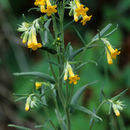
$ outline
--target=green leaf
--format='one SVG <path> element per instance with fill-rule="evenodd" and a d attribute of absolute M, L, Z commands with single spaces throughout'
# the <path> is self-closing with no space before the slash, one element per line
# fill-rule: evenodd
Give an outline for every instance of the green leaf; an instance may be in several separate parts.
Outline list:
<path fill-rule="evenodd" d="M 109 24 L 104 28 L 97 34 L 92 38 L 92 41 L 94 41 L 98 39 L 99 37 L 100 35 L 100 37 L 104 35 L 103 34 L 113 25 L 111 24 Z"/>
<path fill-rule="evenodd" d="M 120 93 L 112 98 L 110 99 L 113 100 L 117 100 L 122 96 L 125 94 L 128 89 L 126 89 Z"/>
<path fill-rule="evenodd" d="M 83 48 L 85 47 L 81 48 L 72 53 L 69 58 L 70 61 L 81 52 L 85 49 Z"/>
<path fill-rule="evenodd" d="M 79 89 L 77 91 L 73 96 L 71 102 L 71 104 L 76 104 L 77 103 L 79 98 L 80 98 L 81 95 L 88 86 L 96 83 L 98 81 L 95 81 L 91 83 L 85 85 Z"/>
<path fill-rule="evenodd" d="M 65 55 L 66 59 L 71 56 L 69 55 L 72 55 L 73 51 L 73 49 L 70 42 L 69 42 L 66 47 L 65 51 Z"/>
<path fill-rule="evenodd" d="M 49 63 L 58 67 L 63 68 L 64 66 L 54 62 L 55 61 L 48 61 Z"/>
<path fill-rule="evenodd" d="M 118 23 L 116 26 L 112 31 L 105 35 L 105 37 L 106 37 L 110 35 L 117 30 L 119 26 L 118 27 Z"/>
<path fill-rule="evenodd" d="M 78 36 L 84 45 L 86 44 L 86 43 L 80 33 L 75 27 L 74 29 L 76 32 Z"/>
<path fill-rule="evenodd" d="M 32 130 L 32 129 L 21 126 L 16 125 L 12 124 L 10 124 L 7 126 L 17 128 L 23 130 Z"/>
<path fill-rule="evenodd" d="M 56 54 L 57 52 L 57 51 L 51 48 L 47 47 L 42 47 L 41 49 L 46 51 L 52 54 Z"/>
<path fill-rule="evenodd" d="M 73 20 L 69 22 L 64 26 L 64 30 L 65 29 L 73 23 L 76 21 Z"/>
<path fill-rule="evenodd" d="M 13 73 L 13 75 L 18 76 L 27 76 L 38 77 L 42 79 L 50 82 L 54 84 L 55 83 L 54 79 L 50 76 L 46 74 L 39 72 L 23 72 L 19 73 Z"/>
<path fill-rule="evenodd" d="M 15 102 L 26 99 L 28 97 L 20 97 L 19 99 L 18 97 L 15 101 Z"/>
<path fill-rule="evenodd" d="M 91 63 L 93 63 L 97 66 L 98 65 L 97 62 L 92 60 L 92 61 L 85 62 L 79 65 L 76 69 L 77 70 L 84 66 L 85 65 Z"/>
<path fill-rule="evenodd" d="M 98 116 L 93 112 L 86 108 L 82 106 L 76 105 L 72 105 L 72 107 L 78 110 L 88 114 L 94 118 L 99 119 L 101 122 L 102 120 L 103 119 Z"/>
<path fill-rule="evenodd" d="M 66 130 L 66 126 L 64 121 L 61 115 L 57 110 L 56 108 L 55 111 L 57 118 L 60 123 L 61 126 L 63 130 Z"/>

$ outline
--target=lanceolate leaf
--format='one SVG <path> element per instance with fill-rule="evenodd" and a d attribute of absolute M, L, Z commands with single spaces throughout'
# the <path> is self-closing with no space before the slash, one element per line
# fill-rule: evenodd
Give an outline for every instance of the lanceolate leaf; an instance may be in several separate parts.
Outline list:
<path fill-rule="evenodd" d="M 12 124 L 10 124 L 7 126 L 12 127 L 22 130 L 32 130 L 32 129 L 21 126 L 16 125 Z"/>
<path fill-rule="evenodd" d="M 81 48 L 77 50 L 73 53 L 72 54 L 69 58 L 70 61 L 81 52 L 85 49 L 83 48 L 85 47 Z"/>
<path fill-rule="evenodd" d="M 98 81 L 95 81 L 91 83 L 85 85 L 79 89 L 77 91 L 73 96 L 71 102 L 71 104 L 76 104 L 77 103 L 79 98 L 80 98 L 81 95 L 88 86 L 96 83 Z"/>
<path fill-rule="evenodd" d="M 38 77 L 42 79 L 50 82 L 54 84 L 55 83 L 54 79 L 50 76 L 46 74 L 39 72 L 24 72 L 20 73 L 13 73 L 13 75 L 18 76 L 27 76 Z"/>
<path fill-rule="evenodd" d="M 92 41 L 94 41 L 99 38 L 99 34 L 100 32 L 100 36 L 104 36 L 103 35 L 112 25 L 113 24 L 109 24 L 104 28 L 97 34 L 92 38 Z"/>
<path fill-rule="evenodd" d="M 72 105 L 73 108 L 88 114 L 94 118 L 99 119 L 101 122 L 102 120 L 102 118 L 101 118 L 94 113 L 88 109 L 82 106 L 76 105 Z"/>
<path fill-rule="evenodd" d="M 84 45 L 86 44 L 86 43 L 83 38 L 79 32 L 75 27 L 74 29 L 76 32 L 78 36 Z"/>
<path fill-rule="evenodd" d="M 93 63 L 97 66 L 98 65 L 96 61 L 90 60 L 92 61 L 85 62 L 81 64 L 77 67 L 76 66 L 76 70 L 80 69 L 82 67 L 87 64 L 92 63 Z"/>
<path fill-rule="evenodd" d="M 110 99 L 113 100 L 117 100 L 122 96 L 125 94 L 128 89 L 126 89 L 114 97 Z"/>

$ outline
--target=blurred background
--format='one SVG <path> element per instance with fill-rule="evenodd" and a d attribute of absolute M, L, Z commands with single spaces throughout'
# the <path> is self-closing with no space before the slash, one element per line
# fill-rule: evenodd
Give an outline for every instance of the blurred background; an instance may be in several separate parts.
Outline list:
<path fill-rule="evenodd" d="M 66 28 L 65 33 L 65 44 L 71 41 L 73 48 L 75 49 L 83 46 L 83 45 L 76 32 L 74 29 L 74 27 L 79 31 L 86 42 L 89 42 L 94 35 L 100 30 L 105 27 L 108 23 L 112 23 L 115 28 L 118 23 L 119 27 L 118 30 L 108 37 L 111 44 L 116 48 L 121 48 L 121 53 L 116 60 L 113 65 L 108 65 L 104 51 L 101 46 L 95 48 L 91 50 L 89 50 L 84 54 L 76 58 L 78 59 L 86 61 L 92 60 L 96 61 L 98 65 L 91 63 L 86 65 L 78 72 L 82 77 L 78 84 L 75 88 L 75 92 L 82 85 L 93 81 L 98 80 L 97 85 L 89 86 L 84 93 L 80 101 L 82 105 L 92 110 L 96 109 L 102 98 L 101 92 L 102 88 L 107 97 L 110 98 L 115 95 L 128 88 L 128 90 L 121 100 L 123 100 L 127 107 L 121 112 L 121 116 L 117 118 L 114 114 L 109 115 L 109 105 L 104 105 L 100 110 L 98 115 L 102 117 L 103 122 L 96 122 L 93 129 L 96 130 L 130 130 L 130 113 L 129 109 L 130 105 L 130 62 L 130 0 L 81 0 L 81 2 L 88 6 L 90 10 L 89 10 L 88 14 L 93 16 L 91 21 L 86 24 L 86 26 L 83 26 L 79 23 L 72 23 L 69 28 Z M 34 128 L 34 126 L 46 123 L 46 116 L 44 112 L 43 108 L 34 109 L 28 112 L 24 112 L 24 107 L 25 101 L 15 102 L 15 96 L 13 96 L 13 93 L 20 94 L 31 93 L 32 88 L 34 83 L 31 79 L 12 76 L 14 72 L 33 71 L 38 71 L 48 73 L 49 71 L 48 64 L 46 58 L 46 52 L 39 50 L 41 51 L 32 52 L 28 49 L 21 45 L 20 33 L 17 32 L 17 27 L 23 20 L 22 13 L 28 20 L 32 20 L 42 15 L 40 12 L 32 11 L 27 11 L 34 6 L 34 1 L 30 0 L 0 0 L 0 130 L 14 130 L 16 129 L 6 126 L 9 124 L 14 124 L 40 130 L 42 128 Z M 90 118 L 89 116 L 79 112 L 75 112 L 72 118 L 72 130 L 88 130 L 89 122 Z M 70 22 L 74 18 L 69 16 L 68 17 L 68 12 L 65 13 L 66 17 L 64 23 Z M 49 107 L 52 120 L 56 123 L 56 118 L 54 112 Z"/>

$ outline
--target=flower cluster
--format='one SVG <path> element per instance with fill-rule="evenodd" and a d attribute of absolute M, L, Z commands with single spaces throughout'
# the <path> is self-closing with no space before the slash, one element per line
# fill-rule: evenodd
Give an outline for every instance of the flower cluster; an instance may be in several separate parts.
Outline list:
<path fill-rule="evenodd" d="M 84 5 L 82 4 L 80 4 L 79 0 L 75 0 L 71 2 L 70 5 L 71 11 L 70 12 L 70 16 L 72 11 L 73 13 L 75 22 L 78 22 L 79 18 L 82 17 L 81 23 L 83 24 L 81 25 L 85 25 L 87 21 L 90 21 L 92 16 L 93 15 L 88 16 L 87 13 L 89 9 L 88 7 L 84 7 Z"/>
<path fill-rule="evenodd" d="M 37 6 L 41 7 L 40 8 L 40 10 L 42 13 L 46 13 L 48 16 L 52 16 L 50 15 L 57 12 L 56 7 L 57 9 L 57 5 L 51 5 L 51 2 L 48 0 L 35 0 L 35 1 L 34 5 Z"/>
<path fill-rule="evenodd" d="M 124 106 L 126 106 L 119 100 L 115 101 L 111 100 L 108 101 L 110 102 L 116 116 L 120 116 L 120 111 L 122 111 Z"/>
<path fill-rule="evenodd" d="M 31 107 L 32 108 L 37 107 L 38 103 L 38 99 L 37 98 L 34 94 L 30 94 L 26 100 L 25 109 L 25 111 L 29 111 Z"/>
<path fill-rule="evenodd" d="M 37 49 L 42 47 L 42 44 L 37 42 L 36 33 L 36 29 L 40 28 L 37 20 L 36 20 L 31 24 L 32 23 L 23 22 L 22 25 L 19 26 L 18 31 L 23 32 L 23 34 L 21 36 L 23 44 L 25 44 L 27 41 L 27 47 L 32 49 L 33 51 L 37 50 Z"/>
<path fill-rule="evenodd" d="M 77 80 L 80 80 L 80 76 L 79 78 L 78 75 L 75 75 L 70 64 L 67 62 L 65 69 L 64 80 L 67 80 L 68 78 L 68 73 L 69 75 L 69 81 L 70 79 L 69 83 L 72 84 L 72 82 L 75 86 L 77 84 Z"/>
<path fill-rule="evenodd" d="M 116 56 L 120 54 L 120 50 L 119 52 L 118 49 L 113 49 L 110 43 L 107 39 L 103 38 L 102 39 L 102 40 L 104 43 L 106 47 L 105 47 L 107 58 L 108 64 L 113 64 L 113 60 L 111 59 L 116 59 Z"/>

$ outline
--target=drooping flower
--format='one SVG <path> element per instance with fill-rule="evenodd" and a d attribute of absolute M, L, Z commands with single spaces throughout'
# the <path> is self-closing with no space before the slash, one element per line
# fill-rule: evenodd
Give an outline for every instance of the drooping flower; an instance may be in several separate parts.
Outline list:
<path fill-rule="evenodd" d="M 108 64 L 113 64 L 113 59 L 116 59 L 116 56 L 120 54 L 120 50 L 119 52 L 118 49 L 113 49 L 109 41 L 104 38 L 102 38 L 102 40 L 104 43 L 106 47 L 106 51 Z"/>
<path fill-rule="evenodd" d="M 77 80 L 80 80 L 80 76 L 79 78 L 78 75 L 73 75 L 75 76 L 69 77 L 70 82 L 69 80 L 70 85 L 71 84 L 73 83 L 75 86 L 77 84 Z"/>
<path fill-rule="evenodd" d="M 46 12 L 48 16 L 52 16 L 50 15 L 57 12 L 56 7 L 57 9 L 57 5 L 51 5 L 50 1 L 48 0 L 46 0 L 47 6 Z"/>
<path fill-rule="evenodd" d="M 119 100 L 115 101 L 109 100 L 109 101 L 111 104 L 113 109 L 116 116 L 120 116 L 120 111 L 122 111 L 124 109 L 122 108 L 126 106 Z"/>
<path fill-rule="evenodd" d="M 82 25 L 85 25 L 87 21 L 90 21 L 92 16 L 93 15 L 89 16 L 88 17 L 87 13 L 89 9 L 88 7 L 84 7 L 84 5 L 82 4 L 80 4 L 79 0 L 75 0 L 72 2 L 71 0 L 70 5 L 71 11 L 70 9 L 70 16 L 72 13 L 71 12 L 73 12 L 75 22 L 79 22 L 78 21 L 81 16 L 82 20 L 81 21 Z"/>
<path fill-rule="evenodd" d="M 86 22 L 91 20 L 92 15 L 90 16 L 85 15 L 84 17 L 83 15 L 83 20 L 82 18 L 81 22 L 83 26 L 87 23 Z"/>
<path fill-rule="evenodd" d="M 45 4 L 46 0 L 36 0 L 34 3 L 35 6 L 39 6 L 40 7 L 40 11 L 43 13 L 46 13 L 45 6 Z"/>
<path fill-rule="evenodd" d="M 72 82 L 75 86 L 77 84 L 77 80 L 80 80 L 80 76 L 79 78 L 78 75 L 75 75 L 71 66 L 67 61 L 67 63 L 65 69 L 64 80 L 67 80 L 69 76 L 69 81 L 70 79 L 69 83 L 72 84 Z"/>
<path fill-rule="evenodd" d="M 25 111 L 29 111 L 30 107 L 31 97 L 30 96 L 26 99 L 25 110 Z"/>
<path fill-rule="evenodd" d="M 36 32 L 35 28 L 32 27 L 31 32 L 30 30 L 27 46 L 28 44 L 28 48 L 30 48 L 34 51 L 37 50 L 37 49 L 42 47 L 42 44 L 41 43 L 37 43 Z"/>

